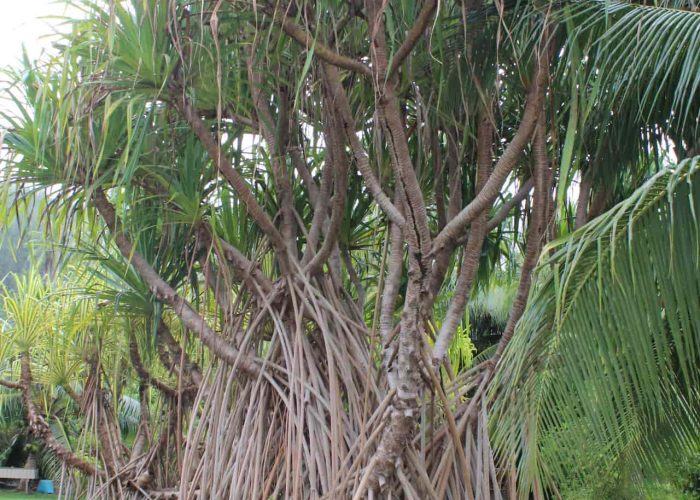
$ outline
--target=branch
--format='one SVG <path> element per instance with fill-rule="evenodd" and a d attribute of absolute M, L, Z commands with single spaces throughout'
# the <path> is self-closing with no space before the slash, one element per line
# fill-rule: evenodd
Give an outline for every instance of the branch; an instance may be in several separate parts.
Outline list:
<path fill-rule="evenodd" d="M 316 209 L 319 193 L 319 188 L 314 179 L 301 153 L 301 148 L 298 146 L 293 146 L 288 149 L 293 167 L 297 170 L 303 182 L 307 189 L 312 207 Z"/>
<path fill-rule="evenodd" d="M 284 261 L 286 261 L 286 245 L 282 236 L 266 213 L 258 203 L 245 180 L 233 167 L 227 158 L 222 154 L 220 146 L 214 139 L 197 112 L 181 92 L 179 96 L 173 96 L 176 106 L 204 147 L 217 168 L 229 183 L 245 206 L 249 214 L 263 231 L 270 239 L 274 248 Z"/>
<path fill-rule="evenodd" d="M 437 215 L 438 230 L 442 229 L 446 224 L 447 220 L 446 211 L 445 195 L 444 176 L 444 167 L 438 143 L 438 133 L 433 133 L 429 144 L 434 161 L 434 193 Z M 450 177 L 450 183 L 457 182 Z"/>
<path fill-rule="evenodd" d="M 333 154 L 331 150 L 327 148 L 324 160 L 324 166 L 321 175 L 321 181 L 320 190 L 317 191 L 316 200 L 314 204 L 314 211 L 309 232 L 306 241 L 306 248 L 302 260 L 302 265 L 306 265 L 314 256 L 321 233 L 326 224 L 328 219 L 327 210 L 329 201 L 331 197 L 331 188 L 333 181 L 332 169 L 333 161 Z M 326 128 L 330 131 L 330 125 Z"/>
<path fill-rule="evenodd" d="M 260 270 L 258 266 L 235 247 L 220 237 L 215 237 L 211 228 L 203 225 L 199 230 L 200 243 L 209 251 L 213 248 L 217 250 L 216 255 L 223 258 L 233 269 L 234 275 L 245 283 L 250 290 L 256 290 L 255 284 L 265 293 L 269 293 L 272 289 L 273 285 L 270 279 Z"/>
<path fill-rule="evenodd" d="M 453 219 L 457 215 L 461 208 L 463 203 L 462 196 L 462 170 L 460 162 L 460 151 L 457 136 L 459 132 L 456 127 L 452 127 L 445 131 L 447 144 L 448 166 L 449 179 L 451 180 L 450 184 L 449 198 L 446 219 L 446 223 Z"/>
<path fill-rule="evenodd" d="M 241 353 L 230 344 L 216 334 L 186 300 L 179 296 L 175 290 L 162 278 L 134 248 L 131 242 L 126 236 L 123 231 L 114 209 L 102 189 L 97 187 L 92 196 L 95 206 L 112 233 L 116 243 L 123 256 L 127 259 L 149 287 L 157 299 L 169 305 L 187 328 L 196 333 L 202 341 L 212 352 L 216 356 L 228 363 L 235 366 L 248 376 L 255 377 L 260 374 L 260 366 L 256 359 Z"/>
<path fill-rule="evenodd" d="M 3 386 L 10 389 L 14 389 L 21 390 L 23 386 L 19 383 L 2 379 L 0 379 L 0 386 Z"/>
<path fill-rule="evenodd" d="M 138 350 L 138 346 L 134 334 L 129 334 L 129 352 L 132 366 L 143 383 L 154 386 L 162 393 L 166 396 L 175 399 L 178 395 L 177 390 L 171 387 L 164 382 L 152 376 L 151 374 L 144 366 Z"/>
<path fill-rule="evenodd" d="M 183 376 L 183 367 L 185 372 L 189 374 L 192 383 L 198 386 L 202 384 L 202 374 L 201 370 L 197 364 L 191 361 L 187 353 L 183 351 L 179 343 L 174 338 L 170 330 L 163 319 L 160 319 L 157 327 L 158 341 L 158 349 L 159 357 L 164 366 L 172 371 L 178 371 L 180 377 Z M 167 346 L 167 356 L 165 346 Z M 180 366 L 181 362 L 184 367 Z"/>
<path fill-rule="evenodd" d="M 522 315 L 526 305 L 532 281 L 532 273 L 537 261 L 545 232 L 546 214 L 546 205 L 549 191 L 549 187 L 546 182 L 546 174 L 549 164 L 546 147 L 546 140 L 543 114 L 541 114 L 535 134 L 533 146 L 535 188 L 530 225 L 528 232 L 525 255 L 522 267 L 520 281 L 514 302 L 510 312 L 509 318 L 494 356 L 497 361 L 513 335 L 516 324 Z"/>
<path fill-rule="evenodd" d="M 497 212 L 488 222 L 486 227 L 487 233 L 496 228 L 507 216 L 514 207 L 522 202 L 526 198 L 533 187 L 534 183 L 532 178 L 530 178 L 524 182 L 513 197 L 502 205 Z"/>
<path fill-rule="evenodd" d="M 339 68 L 345 69 L 371 77 L 371 69 L 363 63 L 335 52 L 326 46 L 315 37 L 313 37 L 303 28 L 292 21 L 285 13 L 280 18 L 274 14 L 273 18 L 282 25 L 281 26 L 285 33 L 308 50 L 313 49 L 315 56 L 327 63 Z"/>
<path fill-rule="evenodd" d="M 379 329 L 383 347 L 382 353 L 384 369 L 387 375 L 390 388 L 396 387 L 395 373 L 391 368 L 392 351 L 391 347 L 392 331 L 394 327 L 394 314 L 401 283 L 404 265 L 403 236 L 401 227 L 391 222 L 389 230 L 390 242 L 387 275 L 381 298 Z M 400 188 L 395 195 L 395 202 L 400 205 Z"/>
<path fill-rule="evenodd" d="M 486 232 L 487 234 L 500 225 L 514 207 L 518 205 L 528 196 L 534 185 L 533 179 L 530 178 L 524 182 L 512 198 L 502 204 L 500 208 L 492 218 L 488 220 L 486 227 Z M 456 243 L 457 247 L 464 244 L 468 241 L 468 234 L 459 238 Z"/>
<path fill-rule="evenodd" d="M 347 96 L 341 83 L 337 69 L 330 65 L 324 65 L 324 72 L 329 94 L 329 108 L 335 108 L 337 121 L 341 123 L 344 133 L 353 153 L 357 167 L 364 180 L 367 187 L 377 203 L 391 221 L 403 228 L 405 224 L 405 219 L 399 210 L 384 192 L 369 163 L 369 159 L 357 136 Z"/>
<path fill-rule="evenodd" d="M 444 248 L 451 248 L 459 237 L 466 232 L 467 228 L 477 215 L 490 206 L 499 194 L 505 180 L 520 158 L 535 129 L 538 118 L 543 105 L 543 93 L 547 71 L 544 69 L 547 62 L 544 52 L 538 60 L 535 80 L 528 95 L 527 102 L 518 130 L 497 163 L 492 174 L 479 194 L 449 222 L 433 241 L 433 254 Z"/>
<path fill-rule="evenodd" d="M 396 73 L 403 62 L 411 52 L 424 32 L 428 24 L 432 18 L 437 6 L 437 0 L 426 0 L 420 12 L 417 17 L 414 25 L 407 34 L 406 38 L 394 55 L 392 61 L 391 66 L 388 72 L 389 78 Z"/>
<path fill-rule="evenodd" d="M 479 265 L 483 243 L 487 233 L 486 226 L 487 213 L 485 209 L 474 221 L 464 253 L 461 267 L 451 302 L 443 320 L 441 327 L 433 348 L 432 362 L 436 368 L 444 360 L 455 333 L 456 329 L 464 314 L 468 300 Z M 486 110 L 482 110 L 480 121 L 477 132 L 477 161 L 478 167 L 476 188 L 478 193 L 483 188 L 490 171 L 492 163 L 492 151 L 493 127 Z"/>
<path fill-rule="evenodd" d="M 322 267 L 326 261 L 339 237 L 340 229 L 342 223 L 345 215 L 345 207 L 347 195 L 348 179 L 348 166 L 342 141 L 337 131 L 337 124 L 331 120 L 329 133 L 325 136 L 330 140 L 328 146 L 332 152 L 332 163 L 335 168 L 333 203 L 331 213 L 330 223 L 324 240 L 320 250 L 311 260 L 306 267 L 306 272 L 310 275 L 316 274 Z M 326 214 L 321 214 L 324 218 Z"/>
<path fill-rule="evenodd" d="M 457 138 L 458 131 L 456 127 L 451 127 L 445 130 L 447 145 L 448 177 L 450 179 L 448 207 L 444 220 L 446 222 L 438 227 L 438 231 L 442 230 L 448 222 L 456 216 L 462 207 L 462 175 L 459 155 L 460 151 L 457 142 Z M 449 266 L 452 253 L 452 248 L 446 248 L 435 253 L 430 280 L 429 289 L 431 302 L 435 300 L 444 281 Z M 466 237 L 463 241 L 459 241 L 456 245 L 463 245 L 466 241 Z"/>
<path fill-rule="evenodd" d="M 283 239 L 286 244 L 287 253 L 290 257 L 297 255 L 296 242 L 296 222 L 293 213 L 294 208 L 291 182 L 287 172 L 284 158 L 287 140 L 282 137 L 278 137 L 274 125 L 273 116 L 268 104 L 268 97 L 263 93 L 260 73 L 255 68 L 251 49 L 251 56 L 247 59 L 248 76 L 254 108 L 259 119 L 259 130 L 268 146 L 272 171 L 272 176 L 281 211 L 282 219 L 280 231 Z M 286 118 L 288 101 L 280 91 L 279 107 L 279 124 L 277 130 L 281 136 L 288 136 L 287 131 L 289 124 Z"/>
<path fill-rule="evenodd" d="M 370 5 L 370 30 L 374 35 L 371 41 L 371 50 L 376 107 L 376 117 L 381 124 L 385 133 L 384 138 L 396 179 L 402 186 L 406 208 L 403 212 L 407 222 L 403 230 L 411 252 L 415 255 L 420 264 L 417 269 L 422 273 L 426 272 L 432 243 L 424 197 L 415 172 L 408 145 L 408 141 L 396 92 L 397 80 L 387 75 L 387 45 L 382 15 L 386 4 L 375 2 Z"/>
<path fill-rule="evenodd" d="M 31 393 L 32 378 L 30 365 L 29 354 L 25 352 L 21 356 L 21 367 L 20 386 L 24 406 L 32 433 L 41 438 L 45 446 L 50 449 L 53 453 L 67 465 L 91 476 L 96 475 L 103 475 L 94 465 L 86 461 L 62 445 L 54 436 L 48 424 L 44 418 L 39 412 L 34 404 Z"/>
<path fill-rule="evenodd" d="M 347 248 L 343 248 L 341 254 L 351 283 L 355 286 L 357 293 L 357 299 L 356 303 L 358 311 L 364 311 L 364 308 L 366 296 L 366 291 L 359 276 L 356 271 L 352 263 L 352 257 L 349 250 Z"/>

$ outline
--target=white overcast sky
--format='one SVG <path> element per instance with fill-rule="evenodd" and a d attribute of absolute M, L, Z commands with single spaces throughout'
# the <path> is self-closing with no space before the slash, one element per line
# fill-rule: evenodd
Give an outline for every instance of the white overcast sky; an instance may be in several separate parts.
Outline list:
<path fill-rule="evenodd" d="M 22 45 L 26 46 L 30 55 L 34 57 L 38 56 L 42 49 L 50 48 L 50 40 L 44 37 L 59 28 L 60 20 L 49 17 L 65 15 L 67 11 L 66 2 L 53 0 L 0 0 L 0 4 L 3 8 L 0 14 L 0 67 L 14 66 L 21 57 Z"/>

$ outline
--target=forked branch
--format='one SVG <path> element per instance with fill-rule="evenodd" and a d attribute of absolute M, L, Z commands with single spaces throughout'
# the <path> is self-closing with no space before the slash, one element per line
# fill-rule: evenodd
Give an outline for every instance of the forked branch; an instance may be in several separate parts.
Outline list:
<path fill-rule="evenodd" d="M 547 74 L 546 67 L 549 59 L 543 54 L 539 57 L 535 71 L 535 77 L 528 94 L 527 103 L 520 123 L 515 135 L 498 161 L 491 175 L 483 188 L 476 197 L 451 220 L 433 241 L 433 252 L 446 248 L 453 247 L 457 239 L 465 233 L 468 227 L 477 215 L 489 207 L 500 193 L 504 182 L 520 158 L 534 131 L 543 105 L 544 89 Z"/>

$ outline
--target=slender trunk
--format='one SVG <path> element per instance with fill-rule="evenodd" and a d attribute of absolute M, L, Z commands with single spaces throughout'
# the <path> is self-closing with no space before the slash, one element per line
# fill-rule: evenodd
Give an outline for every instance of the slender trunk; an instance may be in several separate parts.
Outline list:
<path fill-rule="evenodd" d="M 514 302 L 507 323 L 496 351 L 496 360 L 502 354 L 513 335 L 517 322 L 521 317 L 526 305 L 532 281 L 532 272 L 536 264 L 542 245 L 545 232 L 546 216 L 546 205 L 549 192 L 549 187 L 546 182 L 549 162 L 547 153 L 544 121 L 542 113 L 536 128 L 533 146 L 535 191 L 533 196 L 532 211 L 527 237 L 526 250 L 521 272 L 520 281 Z"/>
<path fill-rule="evenodd" d="M 481 255 L 481 251 L 486 234 L 486 225 L 488 213 L 485 209 L 474 221 L 464 253 L 462 264 L 453 296 L 433 348 L 433 363 L 436 367 L 444 360 L 456 329 L 464 314 L 474 278 L 478 269 Z M 493 125 L 490 121 L 489 114 L 484 111 L 481 115 L 477 132 L 477 171 L 476 194 L 482 189 L 490 173 L 492 162 Z"/>

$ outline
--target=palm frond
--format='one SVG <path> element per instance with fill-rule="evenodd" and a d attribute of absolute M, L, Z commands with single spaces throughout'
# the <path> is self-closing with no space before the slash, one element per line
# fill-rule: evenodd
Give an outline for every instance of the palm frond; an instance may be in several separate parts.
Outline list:
<path fill-rule="evenodd" d="M 588 459 L 613 461 L 631 457 L 641 466 L 654 466 L 662 453 L 689 447 L 697 433 L 697 364 L 700 358 L 700 226 L 696 215 L 700 206 L 700 192 L 695 187 L 700 169 L 699 157 L 658 173 L 621 204 L 564 239 L 552 243 L 543 253 L 538 280 L 513 339 L 500 362 L 492 394 L 494 406 L 494 440 L 501 455 L 517 462 L 521 494 L 527 495 L 537 484 L 551 488 L 566 475 L 565 464 L 571 464 L 572 450 L 578 450 L 583 436 L 596 453 Z M 585 468 L 586 455 L 576 454 L 577 468 Z"/>
<path fill-rule="evenodd" d="M 647 120 L 663 115 L 680 129 L 697 130 L 699 125 L 697 112 L 700 86 L 700 12 L 673 7 L 641 5 L 630 2 L 589 0 L 575 3 L 569 13 L 578 25 L 577 38 L 582 41 L 592 41 L 590 57 L 596 68 L 593 78 L 602 78 L 606 91 L 600 95 L 614 113 L 620 102 L 629 99 L 637 104 L 640 116 Z"/>

